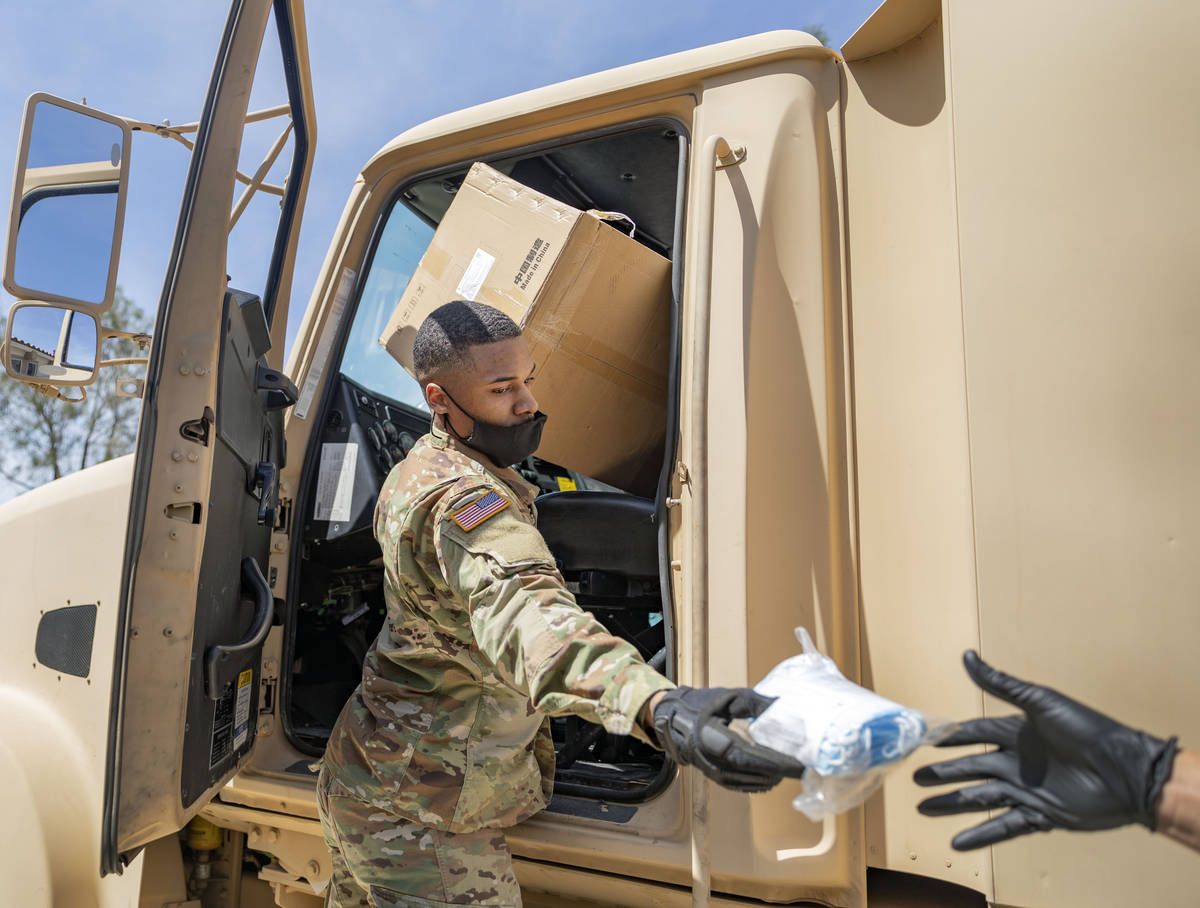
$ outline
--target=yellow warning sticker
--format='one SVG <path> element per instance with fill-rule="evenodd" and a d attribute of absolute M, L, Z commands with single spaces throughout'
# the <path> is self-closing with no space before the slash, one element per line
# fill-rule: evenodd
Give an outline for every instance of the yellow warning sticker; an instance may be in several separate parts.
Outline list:
<path fill-rule="evenodd" d="M 557 476 L 556 479 L 557 484 L 560 491 L 566 491 L 577 490 L 577 484 L 572 478 L 565 476 Z"/>
<path fill-rule="evenodd" d="M 245 742 L 248 736 L 248 725 L 253 672 L 250 668 L 239 673 L 234 714 L 234 739 L 233 746 L 235 750 Z"/>

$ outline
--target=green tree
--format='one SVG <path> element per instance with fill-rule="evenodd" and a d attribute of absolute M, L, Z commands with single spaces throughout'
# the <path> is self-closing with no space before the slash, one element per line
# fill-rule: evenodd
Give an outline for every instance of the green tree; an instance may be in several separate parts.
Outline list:
<path fill-rule="evenodd" d="M 27 490 L 89 466 L 130 453 L 134 448 L 141 401 L 119 396 L 116 391 L 118 380 L 144 374 L 144 365 L 127 365 L 104 368 L 93 385 L 87 387 L 87 399 L 77 404 L 45 396 L 34 387 L 5 376 L 0 377 L 0 417 L 6 430 L 0 434 L 0 475 L 21 490 Z M 118 289 L 113 305 L 100 319 L 107 327 L 122 331 L 150 333 L 150 319 L 133 300 Z M 102 359 L 115 359 L 143 355 L 147 352 L 130 340 L 113 339 L 102 342 Z"/>
<path fill-rule="evenodd" d="M 821 24 L 810 24 L 801 26 L 801 30 L 815 37 L 823 45 L 829 47 L 829 37 L 826 29 Z"/>

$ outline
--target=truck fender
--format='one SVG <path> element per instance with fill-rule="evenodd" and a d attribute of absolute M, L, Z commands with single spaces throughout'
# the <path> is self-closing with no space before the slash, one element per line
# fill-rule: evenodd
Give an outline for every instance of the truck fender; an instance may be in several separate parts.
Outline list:
<path fill-rule="evenodd" d="M 5 848 L 0 850 L 0 878 L 5 879 L 6 903 L 34 908 L 38 906 L 72 905 L 78 908 L 98 908 L 135 902 L 141 874 L 140 857 L 121 876 L 99 877 L 100 808 L 103 783 L 103 765 L 90 758 L 77 733 L 40 698 L 10 686 L 0 687 L 0 714 L 6 719 L 6 732 L 0 740 L 0 814 L 8 828 Z"/>

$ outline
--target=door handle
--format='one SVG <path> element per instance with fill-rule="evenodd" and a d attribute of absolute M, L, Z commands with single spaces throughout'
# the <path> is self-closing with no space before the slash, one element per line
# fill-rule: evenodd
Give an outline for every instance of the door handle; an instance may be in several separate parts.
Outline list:
<path fill-rule="evenodd" d="M 257 511 L 257 521 L 258 525 L 274 526 L 277 512 L 278 469 L 275 463 L 268 461 L 260 461 L 256 467 L 253 483 L 251 490 L 259 489 L 259 503 Z"/>
<path fill-rule="evenodd" d="M 250 590 L 256 605 L 255 616 L 248 634 L 244 639 L 233 644 L 215 644 L 208 647 L 205 654 L 205 687 L 207 696 L 212 700 L 219 700 L 234 680 L 237 668 L 242 665 L 241 660 L 235 658 L 251 652 L 263 643 L 272 624 L 273 614 L 273 598 L 269 587 L 254 557 L 245 557 L 241 563 L 242 591 Z"/>

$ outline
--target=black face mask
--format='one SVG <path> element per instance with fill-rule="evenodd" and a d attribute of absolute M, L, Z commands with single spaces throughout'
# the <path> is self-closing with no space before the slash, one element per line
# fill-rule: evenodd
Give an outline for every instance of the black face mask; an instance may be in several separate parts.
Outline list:
<path fill-rule="evenodd" d="M 457 433 L 448 414 L 444 420 L 446 427 L 456 438 L 487 455 L 496 464 L 503 467 L 521 462 L 534 453 L 539 446 L 543 428 L 547 418 L 546 414 L 539 410 L 531 419 L 516 425 L 504 426 L 483 421 L 471 415 L 443 388 L 446 395 L 464 415 L 472 419 L 474 424 L 471 434 L 464 438 Z"/>

